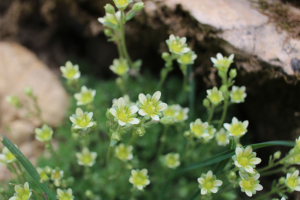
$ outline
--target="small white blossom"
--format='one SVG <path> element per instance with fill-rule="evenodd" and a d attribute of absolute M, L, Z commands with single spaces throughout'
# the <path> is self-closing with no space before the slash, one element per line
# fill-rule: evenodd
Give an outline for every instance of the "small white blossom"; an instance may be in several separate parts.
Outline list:
<path fill-rule="evenodd" d="M 118 9 L 123 10 L 130 4 L 128 3 L 134 2 L 131 0 L 113 0 L 115 4 Z"/>
<path fill-rule="evenodd" d="M 239 183 L 239 184 L 243 193 L 244 192 L 248 195 L 246 196 L 252 197 L 253 194 L 256 194 L 256 191 L 261 191 L 263 189 L 262 185 L 259 184 L 259 180 L 258 180 L 260 176 L 259 173 L 257 173 L 253 176 L 248 176 L 247 180 L 242 177 L 240 182 Z"/>
<path fill-rule="evenodd" d="M 93 112 L 83 112 L 82 109 L 78 108 L 76 110 L 76 114 L 74 114 L 71 116 L 70 117 L 70 121 L 72 122 L 75 129 L 86 129 L 91 127 L 94 126 L 94 122 L 92 120 Z"/>
<path fill-rule="evenodd" d="M 114 59 L 113 61 L 113 65 L 110 66 L 110 70 L 111 70 L 116 74 L 120 76 L 122 76 L 126 74 L 129 70 L 128 63 L 126 59 Z"/>
<path fill-rule="evenodd" d="M 234 160 L 234 164 L 239 168 L 241 168 L 245 169 L 245 171 L 252 174 L 255 173 L 254 170 L 255 166 L 261 162 L 261 159 L 257 157 L 255 152 L 252 152 L 252 148 L 253 147 L 249 146 L 245 148 L 245 149 L 241 147 L 237 147 L 235 151 L 236 155 L 235 155 L 231 158 Z"/>
<path fill-rule="evenodd" d="M 213 175 L 212 171 L 208 171 L 208 173 L 206 174 L 201 174 L 203 175 L 199 178 L 198 179 L 199 187 L 201 190 L 201 194 L 204 195 L 210 195 L 212 193 L 217 193 L 219 188 L 223 183 L 221 180 L 217 180 L 215 175 Z"/>
<path fill-rule="evenodd" d="M 4 147 L 2 151 L 2 154 L 0 154 L 0 162 L 4 164 L 14 163 L 12 162 L 16 161 L 16 157 L 11 153 L 7 147 Z"/>
<path fill-rule="evenodd" d="M 116 147 L 115 152 L 116 157 L 123 161 L 131 160 L 133 158 L 133 154 L 132 153 L 133 147 L 131 146 L 126 146 L 123 144 L 121 144 Z"/>
<path fill-rule="evenodd" d="M 235 117 L 233 117 L 232 122 L 231 124 L 227 123 L 224 123 L 224 128 L 228 131 L 230 135 L 234 136 L 239 137 L 243 136 L 247 131 L 248 124 L 249 124 L 248 120 L 247 120 L 243 122 L 237 121 L 239 120 Z"/>
<path fill-rule="evenodd" d="M 186 42 L 186 38 L 185 37 L 179 38 L 181 37 L 176 37 L 172 34 L 166 42 L 168 46 L 170 52 L 175 53 L 173 54 L 181 55 L 190 51 L 190 50 L 187 46 Z"/>
<path fill-rule="evenodd" d="M 215 126 L 210 125 L 207 127 L 208 135 L 209 136 L 204 136 L 203 138 L 205 142 L 207 142 L 214 138 L 216 130 L 214 127 Z"/>
<path fill-rule="evenodd" d="M 42 142 L 47 142 L 51 141 L 53 133 L 53 132 L 52 128 L 45 124 L 41 127 L 43 128 L 36 128 L 35 130 L 36 136 L 35 136 L 37 140 L 41 141 Z"/>
<path fill-rule="evenodd" d="M 15 192 L 14 197 L 12 197 L 8 200 L 27 200 L 31 197 L 32 193 L 29 187 L 29 186 L 28 182 L 26 182 L 23 187 L 19 185 L 16 185 L 15 188 L 14 187 L 16 194 Z"/>
<path fill-rule="evenodd" d="M 221 128 L 216 134 L 216 139 L 219 146 L 226 146 L 229 142 L 229 138 L 228 138 L 229 136 L 227 132 L 226 132 L 224 128 Z"/>
<path fill-rule="evenodd" d="M 161 92 L 160 91 L 156 91 L 152 96 L 148 94 L 146 97 L 142 92 L 139 96 L 140 107 L 139 114 L 142 116 L 146 116 L 150 117 L 154 120 L 157 121 L 161 118 L 158 117 L 160 116 L 162 111 L 163 111 L 167 108 L 167 104 L 160 101 L 159 100 L 161 96 Z"/>
<path fill-rule="evenodd" d="M 140 120 L 136 118 L 135 119 L 136 114 L 138 111 L 139 110 L 137 106 L 134 105 L 130 107 L 129 106 L 125 104 L 125 100 L 122 97 L 118 99 L 118 101 L 117 106 L 110 109 L 110 113 L 117 119 L 120 126 L 123 126 L 127 124 L 127 123 L 132 124 L 139 124 Z"/>
<path fill-rule="evenodd" d="M 247 95 L 245 91 L 246 91 L 246 87 L 244 86 L 239 87 L 235 86 L 234 87 L 233 85 L 232 90 L 230 93 L 231 102 L 235 103 L 239 103 L 244 102 Z"/>
<path fill-rule="evenodd" d="M 92 166 L 95 164 L 96 156 L 97 158 L 97 153 L 95 152 L 91 152 L 87 149 L 89 148 L 84 148 L 81 153 L 76 153 L 76 155 L 78 162 L 79 165 L 91 167 Z"/>
<path fill-rule="evenodd" d="M 54 185 L 57 187 L 59 187 L 61 183 L 60 184 L 60 180 L 63 178 L 64 172 L 61 170 L 57 169 L 53 169 L 51 175 L 51 180 L 55 181 L 54 182 Z"/>
<path fill-rule="evenodd" d="M 233 62 L 234 56 L 232 53 L 228 58 L 226 57 L 222 57 L 224 56 L 220 53 L 219 52 L 216 56 L 216 58 L 211 57 L 211 61 L 213 62 L 214 66 L 214 67 L 218 68 L 218 70 L 223 72 L 227 72 L 228 69 Z"/>
<path fill-rule="evenodd" d="M 188 51 L 188 52 L 181 55 L 177 60 L 177 62 L 183 65 L 185 65 L 194 64 L 194 60 L 198 57 L 197 56 L 194 51 Z"/>
<path fill-rule="evenodd" d="M 219 91 L 217 87 L 213 87 L 213 89 L 209 90 L 207 90 L 207 97 L 213 105 L 216 105 L 223 101 L 224 97 L 223 98 L 223 93 L 220 91 Z"/>
<path fill-rule="evenodd" d="M 64 191 L 58 188 L 57 191 L 57 198 L 60 200 L 73 200 L 74 198 L 74 196 L 72 194 L 72 189 L 68 188 L 70 189 L 64 190 Z"/>
<path fill-rule="evenodd" d="M 177 168 L 180 164 L 180 155 L 177 153 L 170 153 L 168 154 L 163 157 L 163 161 L 165 165 L 169 168 L 173 169 Z"/>
<path fill-rule="evenodd" d="M 117 29 L 118 28 L 121 16 L 121 11 L 116 12 L 115 14 L 111 14 L 107 13 L 106 14 L 103 18 L 98 18 L 98 21 L 103 24 L 103 25 L 113 29 Z"/>
<path fill-rule="evenodd" d="M 296 190 L 294 191 L 300 191 L 300 183 L 299 170 L 297 170 L 293 173 L 287 173 L 286 179 L 285 182 L 286 186 L 292 190 L 292 191 Z"/>
<path fill-rule="evenodd" d="M 96 90 L 89 89 L 85 86 L 82 86 L 81 89 L 80 93 L 78 93 L 74 94 L 75 99 L 77 100 L 77 104 L 78 106 L 81 105 L 86 105 L 92 103 L 96 94 Z"/>
<path fill-rule="evenodd" d="M 67 61 L 65 65 L 65 66 L 60 67 L 60 69 L 62 73 L 63 77 L 64 77 L 68 80 L 74 80 L 79 79 L 81 74 L 80 73 L 78 65 L 74 65 L 69 61 Z"/>
<path fill-rule="evenodd" d="M 150 184 L 149 176 L 147 175 L 148 171 L 147 169 L 144 169 L 140 170 L 131 170 L 131 176 L 129 180 L 129 182 L 133 184 L 133 186 L 140 190 L 141 190 L 145 189 L 143 188 Z"/>
<path fill-rule="evenodd" d="M 193 133 L 195 137 L 199 138 L 203 138 L 208 137 L 210 136 L 208 132 L 208 126 L 209 126 L 207 122 L 203 123 L 200 119 L 198 119 L 194 122 L 191 122 L 190 125 L 190 129 L 192 133 Z"/>
<path fill-rule="evenodd" d="M 125 102 L 125 104 L 130 105 L 134 105 L 133 102 L 131 102 L 130 98 L 126 93 L 123 97 L 123 98 Z M 118 105 L 118 99 L 116 98 L 115 97 L 112 101 L 112 107 L 114 107 Z"/>

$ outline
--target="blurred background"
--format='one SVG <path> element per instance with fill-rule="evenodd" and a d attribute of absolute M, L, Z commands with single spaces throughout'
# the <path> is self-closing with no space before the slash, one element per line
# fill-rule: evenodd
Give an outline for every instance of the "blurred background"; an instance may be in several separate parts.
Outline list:
<path fill-rule="evenodd" d="M 300 73 L 300 1 L 295 0 L 163 0 L 144 0 L 145 9 L 126 25 L 126 41 L 132 60 L 143 59 L 142 73 L 152 74 L 153 79 L 158 79 L 160 70 L 164 66 L 164 62 L 161 58 L 161 53 L 168 50 L 165 41 L 172 34 L 187 38 L 189 44 L 198 56 L 194 68 L 193 76 L 196 80 L 197 90 L 197 103 L 202 104 L 201 94 L 207 89 L 219 83 L 210 59 L 220 52 L 224 55 L 235 54 L 235 66 L 239 70 L 236 85 L 247 87 L 247 94 L 246 103 L 237 105 L 233 111 L 235 116 L 242 120 L 248 119 L 250 123 L 248 139 L 254 142 L 262 142 L 272 140 L 293 140 L 300 135 L 300 87 L 299 83 Z M 59 67 L 64 65 L 67 60 L 79 64 L 82 74 L 95 78 L 94 80 L 108 80 L 116 78 L 109 69 L 113 59 L 118 56 L 116 46 L 108 41 L 103 32 L 104 28 L 96 19 L 105 15 L 104 4 L 113 2 L 108 0 L 0 0 L 0 130 L 5 133 L 9 130 L 14 136 L 15 141 L 32 161 L 38 155 L 40 146 L 37 141 L 33 141 L 34 126 L 39 126 L 35 120 L 24 120 L 24 114 L 10 107 L 5 100 L 5 96 L 14 94 L 22 96 L 24 87 L 28 85 L 33 87 L 39 98 L 39 102 L 46 122 L 55 127 L 63 122 L 68 108 L 68 95 L 61 83 Z M 268 155 L 279 149 L 287 151 L 278 147 L 265 149 L 257 154 L 263 159 L 268 160 Z M 170 77 L 181 77 L 180 71 L 176 66 Z M 2 172 L 0 167 L 0 181 L 7 179 L 7 174 Z"/>

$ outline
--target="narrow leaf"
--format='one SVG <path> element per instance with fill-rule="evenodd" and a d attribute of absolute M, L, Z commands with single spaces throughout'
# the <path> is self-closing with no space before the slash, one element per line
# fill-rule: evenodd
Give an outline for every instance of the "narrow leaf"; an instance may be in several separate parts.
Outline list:
<path fill-rule="evenodd" d="M 23 166 L 29 174 L 33 179 L 36 184 L 44 191 L 49 198 L 51 200 L 57 200 L 56 195 L 51 192 L 47 186 L 42 180 L 40 176 L 32 164 L 22 153 L 13 143 L 4 136 L 1 133 L 0 136 L 1 141 L 9 150 L 17 159 Z"/>

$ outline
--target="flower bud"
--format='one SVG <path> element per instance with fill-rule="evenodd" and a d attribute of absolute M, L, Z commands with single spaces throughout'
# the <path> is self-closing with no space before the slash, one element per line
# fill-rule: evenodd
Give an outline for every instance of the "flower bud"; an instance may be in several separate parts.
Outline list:
<path fill-rule="evenodd" d="M 85 196 L 88 198 L 93 198 L 94 195 L 92 191 L 90 190 L 86 190 L 85 192 Z"/>
<path fill-rule="evenodd" d="M 52 172 L 52 168 L 48 166 L 47 165 L 44 169 L 45 173 L 48 175 L 50 175 Z"/>
<path fill-rule="evenodd" d="M 278 151 L 274 153 L 274 159 L 279 159 L 281 155 L 281 151 Z"/>
<path fill-rule="evenodd" d="M 175 123 L 173 122 L 173 118 L 170 116 L 166 116 L 162 117 L 160 121 L 161 123 L 167 125 Z"/>
<path fill-rule="evenodd" d="M 285 182 L 285 177 L 281 177 L 279 180 L 279 184 L 284 184 Z"/>
<path fill-rule="evenodd" d="M 33 96 L 33 91 L 32 87 L 28 86 L 27 85 L 24 89 L 24 93 L 29 96 Z"/>
<path fill-rule="evenodd" d="M 191 133 L 190 131 L 186 131 L 183 133 L 184 137 L 189 138 L 193 135 Z"/>
<path fill-rule="evenodd" d="M 235 69 L 231 69 L 229 73 L 230 78 L 232 78 L 232 79 L 236 77 L 237 75 L 237 70 Z"/>
<path fill-rule="evenodd" d="M 228 90 L 227 86 L 223 85 L 220 87 L 220 91 L 224 94 L 225 94 L 229 91 Z"/>
<path fill-rule="evenodd" d="M 228 179 L 230 182 L 234 182 L 236 180 L 237 176 L 235 172 L 234 171 L 230 171 L 228 175 L 227 174 Z"/>
<path fill-rule="evenodd" d="M 210 102 L 206 97 L 203 101 L 203 106 L 207 108 L 210 107 Z"/>
<path fill-rule="evenodd" d="M 5 193 L 4 187 L 3 189 L 1 186 L 0 190 L 0 194 L 4 195 Z"/>
<path fill-rule="evenodd" d="M 164 52 L 163 54 L 162 52 L 162 57 L 164 60 L 168 60 L 170 56 L 170 54 L 166 52 Z"/>
<path fill-rule="evenodd" d="M 109 109 L 107 109 L 106 116 L 108 119 L 114 119 L 114 116 L 111 114 Z"/>
<path fill-rule="evenodd" d="M 107 37 L 111 37 L 112 36 L 112 32 L 111 29 L 106 29 L 105 28 L 104 33 Z"/>
<path fill-rule="evenodd" d="M 107 4 L 104 6 L 106 13 L 112 14 L 115 14 L 115 9 L 111 4 Z"/>
<path fill-rule="evenodd" d="M 11 105 L 16 107 L 17 108 L 21 108 L 21 104 L 19 98 L 16 96 L 7 96 L 6 99 L 7 102 Z"/>
<path fill-rule="evenodd" d="M 121 140 L 121 136 L 119 132 L 113 132 L 111 138 L 112 140 L 119 141 Z"/>
<path fill-rule="evenodd" d="M 143 136 L 146 132 L 145 128 L 141 126 L 142 127 L 138 127 L 135 131 L 136 134 L 140 136 Z"/>
<path fill-rule="evenodd" d="M 140 11 L 141 10 L 145 7 L 143 2 L 137 2 L 139 3 L 135 3 L 133 6 L 132 10 L 136 12 Z"/>

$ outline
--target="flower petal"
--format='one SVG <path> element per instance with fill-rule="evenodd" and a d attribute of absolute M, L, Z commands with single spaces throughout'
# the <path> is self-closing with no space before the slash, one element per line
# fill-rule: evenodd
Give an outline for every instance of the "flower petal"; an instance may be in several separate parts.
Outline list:
<path fill-rule="evenodd" d="M 138 110 L 139 110 L 137 106 L 133 105 L 135 106 L 131 106 L 129 109 L 129 113 L 132 114 L 136 114 L 134 113 L 138 112 Z"/>
<path fill-rule="evenodd" d="M 162 92 L 158 91 L 154 93 L 151 99 L 152 102 L 155 103 L 159 100 L 161 96 L 161 93 Z"/>
<path fill-rule="evenodd" d="M 156 108 L 158 112 L 159 111 L 162 111 L 166 109 L 168 107 L 166 103 L 159 103 Z"/>
<path fill-rule="evenodd" d="M 139 95 L 139 99 L 140 103 L 144 105 L 147 101 L 147 100 L 146 96 L 142 93 L 140 94 Z"/>
<path fill-rule="evenodd" d="M 129 121 L 130 124 L 139 124 L 140 120 L 136 118 L 131 118 Z"/>

